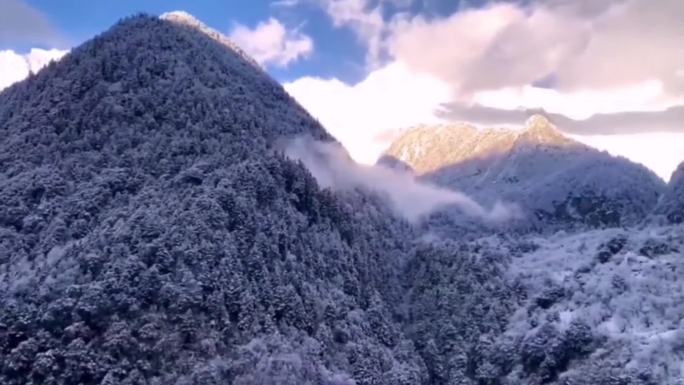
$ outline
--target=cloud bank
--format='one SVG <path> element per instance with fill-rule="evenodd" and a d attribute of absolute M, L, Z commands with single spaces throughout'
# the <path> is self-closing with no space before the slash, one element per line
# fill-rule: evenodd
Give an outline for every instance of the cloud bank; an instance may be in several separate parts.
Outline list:
<path fill-rule="evenodd" d="M 513 205 L 498 203 L 490 210 L 488 210 L 466 195 L 460 192 L 439 187 L 419 181 L 409 172 L 394 169 L 379 165 L 373 166 L 363 166 L 354 162 L 338 143 L 315 141 L 309 138 L 298 138 L 287 144 L 285 152 L 288 157 L 302 162 L 314 176 L 322 187 L 340 190 L 360 188 L 377 192 L 386 197 L 396 213 L 413 222 L 445 206 L 454 206 L 467 215 L 489 222 L 497 223 L 520 217 L 520 211 Z"/>
<path fill-rule="evenodd" d="M 371 73 L 364 81 L 354 85 L 348 85 L 336 79 L 329 80 L 310 77 L 301 78 L 293 82 L 284 84 L 285 89 L 310 111 L 326 128 L 335 137 L 350 151 L 350 155 L 357 161 L 368 164 L 376 162 L 377 155 L 383 151 L 388 143 L 381 136 L 385 132 L 409 125 L 424 123 L 439 123 L 443 120 L 434 113 L 435 106 L 447 102 L 450 98 L 449 88 L 437 79 L 427 74 L 414 74 L 400 63 L 393 63 Z"/>
<path fill-rule="evenodd" d="M 392 62 L 401 62 L 413 73 L 425 73 L 441 80 L 454 90 L 454 101 L 504 109 L 524 109 L 537 108 L 579 119 L 595 114 L 628 111 L 656 111 L 684 103 L 684 24 L 680 21 L 684 10 L 684 2 L 677 0 L 620 0 L 592 1 L 542 0 L 523 2 L 491 2 L 477 8 L 462 7 L 450 16 L 429 18 L 419 13 L 410 13 L 405 10 L 412 2 L 393 0 L 310 0 L 327 13 L 334 26 L 352 30 L 368 51 L 367 60 L 371 69 L 379 69 Z M 287 6 L 295 6 L 306 1 L 289 2 Z M 385 17 L 390 9 L 396 11 Z"/>
<path fill-rule="evenodd" d="M 652 1 L 648 0 L 608 0 L 600 7 L 587 7 L 587 1 L 538 1 L 527 4 L 497 2 L 482 8 L 465 10 L 443 19 L 427 20 L 420 16 L 392 21 L 388 47 L 394 58 L 404 61 L 416 70 L 432 73 L 447 81 L 461 93 L 467 96 L 479 91 L 521 87 L 543 83 L 559 91 L 601 90 L 608 91 L 649 81 L 659 82 L 663 87 L 664 94 L 670 97 L 681 97 L 684 90 L 684 50 L 681 46 L 684 36 L 684 23 L 680 22 L 684 10 L 684 2 L 677 0 Z"/>
<path fill-rule="evenodd" d="M 291 63 L 306 57 L 312 53 L 314 48 L 313 40 L 308 36 L 295 29 L 289 31 L 281 22 L 274 18 L 271 18 L 266 21 L 258 23 L 253 29 L 238 23 L 230 34 L 231 39 L 260 64 L 264 66 L 285 67 Z"/>

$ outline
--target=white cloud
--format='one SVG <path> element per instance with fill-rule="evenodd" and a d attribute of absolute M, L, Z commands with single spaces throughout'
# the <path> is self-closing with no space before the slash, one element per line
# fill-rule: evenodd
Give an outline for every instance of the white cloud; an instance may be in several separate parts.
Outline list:
<path fill-rule="evenodd" d="M 24 57 L 8 50 L 9 51 L 0 51 L 0 89 L 3 89 L 12 84 L 27 77 L 29 73 L 29 67 Z"/>
<path fill-rule="evenodd" d="M 559 112 L 587 116 L 594 113 L 624 111 L 662 109 L 681 102 L 684 95 L 684 78 L 680 72 L 684 67 L 684 24 L 680 21 L 684 10 L 684 2 L 677 0 L 650 1 L 646 0 L 605 1 L 600 8 L 587 3 L 553 0 L 524 6 L 512 3 L 498 3 L 479 9 L 470 9 L 443 19 L 427 20 L 419 16 L 394 21 L 387 45 L 393 57 L 405 61 L 413 70 L 428 72 L 448 82 L 456 89 L 460 102 L 475 101 L 493 107 L 510 108 L 512 104 L 526 108 L 542 108 Z M 533 85 L 544 80 L 556 90 L 550 91 Z M 639 94 L 645 89 L 648 95 Z"/>
<path fill-rule="evenodd" d="M 312 53 L 314 48 L 313 40 L 308 36 L 296 30 L 287 30 L 281 22 L 274 18 L 270 18 L 269 20 L 258 24 L 254 29 L 238 24 L 230 34 L 230 38 L 258 62 L 262 65 L 269 66 L 284 67 L 298 59 L 306 57 Z"/>
<path fill-rule="evenodd" d="M 368 0 L 322 0 L 323 7 L 337 27 L 346 26 L 350 27 L 356 34 L 360 40 L 368 48 L 366 59 L 371 68 L 379 67 L 380 63 L 381 54 L 383 50 L 383 36 L 386 26 L 382 16 L 382 9 L 380 4 L 375 7 L 371 7 Z"/>
<path fill-rule="evenodd" d="M 387 57 L 387 38 L 390 33 L 389 25 L 384 19 L 383 15 L 389 4 L 394 11 L 404 11 L 413 4 L 415 0 L 310 0 L 319 5 L 330 17 L 335 27 L 346 27 L 351 29 L 356 35 L 360 43 L 367 47 L 366 62 L 367 66 L 372 70 L 382 66 L 384 61 Z M 275 3 L 279 5 L 295 6 L 306 0 L 282 0 Z"/>
<path fill-rule="evenodd" d="M 525 84 L 548 74 L 555 56 L 550 52 L 542 51 L 543 42 L 533 39 L 528 36 L 537 33 L 544 34 L 539 28 L 548 23 L 548 16 L 538 17 L 536 32 L 528 25 L 515 25 L 526 19 L 525 10 L 513 4 L 502 3 L 482 9 L 471 9 L 456 13 L 446 19 L 427 20 L 420 16 L 409 19 L 395 21 L 392 27 L 393 32 L 389 42 L 389 48 L 393 56 L 405 61 L 414 70 L 429 72 L 447 81 L 459 92 L 469 91 L 501 82 L 504 76 Z M 530 43 L 515 42 L 515 34 L 528 39 Z M 508 63 L 509 67 L 494 67 L 499 64 Z M 526 65 L 520 65 L 521 58 L 527 61 Z M 539 52 L 535 52 L 535 46 L 539 46 Z M 496 56 L 497 60 L 492 60 L 489 56 Z M 509 33 L 503 34 L 508 29 L 512 29 Z M 523 50 L 521 45 L 528 45 Z"/>
<path fill-rule="evenodd" d="M 577 118 L 585 118 L 593 114 L 636 110 L 643 111 L 661 110 L 684 102 L 684 25 L 681 21 L 684 5 L 681 0 L 632 0 L 588 1 L 549 0 L 526 3 L 495 2 L 480 8 L 465 8 L 448 17 L 432 19 L 400 13 L 387 20 L 383 19 L 383 5 L 395 0 L 318 0 L 335 25 L 351 27 L 368 48 L 367 61 L 371 70 L 381 67 L 383 63 L 399 60 L 408 65 L 412 72 L 428 73 L 450 84 L 459 103 L 475 103 L 494 108 L 539 108 Z M 553 89 L 535 86 L 539 82 L 549 83 Z"/>
<path fill-rule="evenodd" d="M 417 181 L 411 173 L 382 166 L 361 166 L 350 159 L 345 150 L 335 143 L 313 141 L 307 138 L 298 138 L 287 145 L 286 154 L 290 157 L 301 161 L 323 187 L 341 190 L 361 188 L 375 191 L 387 198 L 395 211 L 409 221 L 416 221 L 442 207 L 448 205 L 456 205 L 464 214 L 490 222 L 501 222 L 520 217 L 521 213 L 518 206 L 497 202 L 492 209 L 488 210 L 466 195 L 460 192 Z"/>
<path fill-rule="evenodd" d="M 284 85 L 286 90 L 316 117 L 328 130 L 335 137 L 345 146 L 356 161 L 369 164 L 375 162 L 388 143 L 380 137 L 384 132 L 411 125 L 425 123 L 438 123 L 442 120 L 434 114 L 435 109 L 451 99 L 450 90 L 447 84 L 429 75 L 416 74 L 410 71 L 402 63 L 394 62 L 374 71 L 363 81 L 354 85 L 348 85 L 336 79 L 325 79 L 306 77 Z"/>
<path fill-rule="evenodd" d="M 0 90 L 5 88 L 18 81 L 20 81 L 27 77 L 31 72 L 36 73 L 52 60 L 58 60 L 69 51 L 53 49 L 47 50 L 34 48 L 27 54 L 18 54 L 11 50 L 0 51 Z"/>
<path fill-rule="evenodd" d="M 586 87 L 607 89 L 654 79 L 659 80 L 668 87 L 670 92 L 681 94 L 684 90 L 684 78 L 677 77 L 676 72 L 684 68 L 684 24 L 681 19 L 684 14 L 684 2 L 677 0 L 632 0 L 618 3 L 593 20 L 591 39 L 578 57 L 569 58 L 558 71 L 558 80 L 560 87 L 570 89 Z"/>

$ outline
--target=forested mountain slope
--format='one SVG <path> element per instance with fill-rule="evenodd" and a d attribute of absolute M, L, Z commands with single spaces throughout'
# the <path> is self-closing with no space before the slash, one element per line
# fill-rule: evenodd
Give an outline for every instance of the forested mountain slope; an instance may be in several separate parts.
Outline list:
<path fill-rule="evenodd" d="M 330 141 L 328 134 L 272 79 L 239 52 L 190 23 L 139 16 L 126 19 L 36 75 L 0 93 L 0 353 L 0 384 L 215 384 L 348 384 L 352 383 L 413 384 L 424 381 L 423 365 L 386 306 L 397 293 L 396 268 L 408 250 L 403 237 L 392 236 L 395 231 L 408 231 L 401 222 L 393 222 L 371 198 L 352 194 L 343 201 L 319 188 L 306 169 L 275 152 L 277 141 L 301 135 Z"/>

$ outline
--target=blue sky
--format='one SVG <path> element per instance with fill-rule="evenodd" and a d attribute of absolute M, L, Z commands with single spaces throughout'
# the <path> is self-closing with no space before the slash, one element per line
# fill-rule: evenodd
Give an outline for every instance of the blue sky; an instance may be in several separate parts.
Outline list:
<path fill-rule="evenodd" d="M 324 10 L 313 2 L 304 2 L 296 7 L 277 6 L 270 0 L 129 0 L 103 1 L 81 0 L 25 0 L 24 3 L 44 15 L 59 37 L 45 41 L 15 41 L 0 48 L 24 51 L 34 47 L 49 48 L 69 48 L 77 45 L 106 29 L 123 17 L 141 12 L 157 15 L 170 11 L 181 10 L 186 11 L 213 28 L 228 35 L 237 23 L 252 27 L 271 17 L 275 17 L 285 25 L 299 30 L 314 39 L 315 51 L 305 60 L 298 60 L 284 67 L 272 67 L 268 69 L 279 81 L 290 81 L 305 75 L 337 78 L 347 82 L 357 82 L 366 76 L 365 60 L 366 48 L 356 39 L 351 29 L 335 27 Z M 388 19 L 398 12 L 420 13 L 429 17 L 437 17 L 450 14 L 458 8 L 459 0 L 426 0 L 399 7 L 392 4 L 383 8 L 383 17 Z M 373 8 L 373 2 L 369 2 L 368 7 Z"/>
<path fill-rule="evenodd" d="M 48 20 L 61 36 L 65 48 L 77 45 L 114 24 L 120 18 L 140 12 L 156 15 L 171 11 L 180 10 L 187 11 L 213 28 L 227 34 L 238 23 L 249 26 L 253 26 L 269 17 L 276 17 L 286 25 L 299 27 L 305 33 L 315 37 L 316 51 L 306 60 L 293 63 L 284 68 L 270 68 L 272 74 L 280 80 L 286 81 L 308 74 L 314 74 L 327 77 L 336 76 L 349 81 L 359 80 L 363 75 L 363 58 L 366 50 L 359 45 L 350 31 L 333 27 L 322 10 L 316 7 L 300 7 L 296 12 L 286 8 L 273 6 L 269 0 L 206 0 L 198 1 L 176 0 L 128 0 L 106 1 L 78 0 L 27 0 L 26 3 L 46 16 Z M 23 51 L 28 48 L 25 42 L 18 41 L 1 48 Z M 30 42 L 29 47 L 40 46 L 48 49 L 47 44 L 39 42 Z"/>
<path fill-rule="evenodd" d="M 0 89 L 22 79 L 52 59 L 58 59 L 71 48 L 112 26 L 120 18 L 141 12 L 155 15 L 182 9 L 235 41 L 276 79 L 338 139 L 356 160 L 372 164 L 391 139 L 403 128 L 419 124 L 466 122 L 484 126 L 498 125 L 521 126 L 530 114 L 542 111 L 565 132 L 586 143 L 645 164 L 666 180 L 684 155 L 684 0 L 257 0 L 127 0 L 105 1 L 83 0 L 0 0 Z"/>

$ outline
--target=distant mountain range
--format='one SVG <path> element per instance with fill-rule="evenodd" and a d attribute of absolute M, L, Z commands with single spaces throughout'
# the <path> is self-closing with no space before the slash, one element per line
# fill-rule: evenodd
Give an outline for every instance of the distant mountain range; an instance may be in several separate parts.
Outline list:
<path fill-rule="evenodd" d="M 645 167 L 591 148 L 566 137 L 543 116 L 535 115 L 530 118 L 523 129 L 484 129 L 464 124 L 433 127 L 417 127 L 406 132 L 391 145 L 379 162 L 397 167 L 410 169 L 422 179 L 463 191 L 487 205 L 500 200 L 518 203 L 529 220 L 538 225 L 559 224 L 564 226 L 577 222 L 595 227 L 627 225 L 637 223 L 652 212 L 665 190 L 665 183 Z"/>

